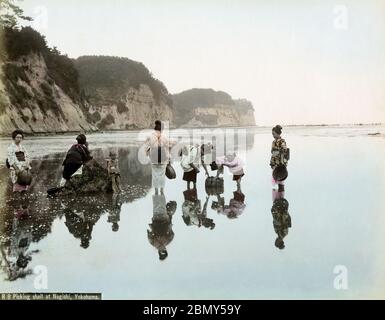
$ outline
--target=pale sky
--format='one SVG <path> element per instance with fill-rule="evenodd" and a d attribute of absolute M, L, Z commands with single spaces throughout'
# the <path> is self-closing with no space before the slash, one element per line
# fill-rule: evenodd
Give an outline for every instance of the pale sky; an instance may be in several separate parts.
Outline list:
<path fill-rule="evenodd" d="M 25 0 L 20 3 L 26 14 L 36 19 L 33 26 L 46 36 L 48 43 L 73 58 L 83 55 L 109 55 L 120 56 L 143 62 L 155 76 L 163 82 L 172 94 L 192 88 L 211 88 L 225 91 L 235 98 L 246 98 L 254 104 L 256 121 L 258 125 L 283 124 L 361 123 L 385 122 L 385 0 L 267 0 L 263 1 L 233 0 L 176 0 L 172 1 L 160 0 Z"/>

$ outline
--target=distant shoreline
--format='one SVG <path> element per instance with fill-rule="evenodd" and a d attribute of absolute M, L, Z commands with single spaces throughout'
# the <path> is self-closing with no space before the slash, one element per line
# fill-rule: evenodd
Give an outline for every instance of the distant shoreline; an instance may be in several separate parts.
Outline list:
<path fill-rule="evenodd" d="M 52 132 L 42 132 L 26 133 L 27 136 L 37 137 L 54 136 L 66 136 L 79 134 L 81 132 L 91 135 L 93 134 L 97 134 L 125 132 L 137 132 L 142 130 L 151 129 L 153 128 L 143 128 L 139 129 L 137 128 L 135 129 L 114 129 L 106 130 L 84 131 L 74 131 Z M 283 127 L 291 128 L 296 127 L 337 127 L 352 126 L 356 127 L 367 126 L 380 126 L 385 125 L 384 123 L 361 123 L 357 124 L 294 124 L 288 125 L 282 124 Z M 184 127 L 173 127 L 169 130 L 186 129 L 184 130 L 199 129 L 208 129 L 231 128 L 270 128 L 275 125 L 255 125 L 253 126 L 226 126 L 222 127 L 218 126 L 193 127 L 182 126 Z M 10 136 L 7 134 L 0 134 L 0 138 L 7 138 Z"/>

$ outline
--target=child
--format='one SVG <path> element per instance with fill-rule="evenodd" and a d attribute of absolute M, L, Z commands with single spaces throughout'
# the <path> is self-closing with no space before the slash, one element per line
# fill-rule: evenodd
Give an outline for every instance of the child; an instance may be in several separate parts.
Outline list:
<path fill-rule="evenodd" d="M 193 185 L 193 189 L 197 189 L 196 188 L 197 173 L 199 173 L 199 147 L 198 145 L 195 145 L 191 146 L 184 146 L 181 151 L 180 155 L 182 158 L 180 163 L 182 168 L 184 172 L 183 179 L 185 181 L 187 181 L 187 188 L 189 191 L 190 187 L 190 184 L 192 181 Z"/>
<path fill-rule="evenodd" d="M 111 151 L 109 154 L 110 159 L 107 159 L 107 167 L 108 173 L 111 178 L 112 182 L 112 188 L 114 193 L 122 192 L 120 184 L 120 175 L 117 156 L 115 152 Z"/>
<path fill-rule="evenodd" d="M 233 153 L 216 159 L 216 162 L 219 167 L 217 174 L 217 178 L 223 171 L 223 166 L 227 166 L 232 174 L 233 174 L 233 181 L 236 181 L 237 185 L 237 190 L 240 190 L 240 186 L 241 180 L 244 175 L 243 166 L 243 161 L 235 154 L 237 153 Z"/>

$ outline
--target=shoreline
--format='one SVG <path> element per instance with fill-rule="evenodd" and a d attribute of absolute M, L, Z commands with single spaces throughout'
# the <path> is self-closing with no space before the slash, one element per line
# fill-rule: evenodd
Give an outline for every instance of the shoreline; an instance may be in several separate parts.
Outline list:
<path fill-rule="evenodd" d="M 150 129 L 152 128 L 143 128 L 139 129 L 113 129 L 107 130 L 85 131 L 74 131 L 52 132 L 38 132 L 26 133 L 26 135 L 32 137 L 67 136 L 79 134 L 81 132 L 87 134 L 87 135 L 100 134 L 120 133 L 127 132 L 137 132 L 143 130 Z M 385 123 L 368 123 L 350 124 L 300 124 L 283 125 L 281 126 L 289 128 L 304 127 L 304 128 L 311 127 L 311 128 L 318 127 L 344 127 L 348 126 L 359 127 L 370 126 L 374 127 L 381 126 L 385 125 Z M 227 126 L 223 127 L 219 126 L 191 127 L 173 127 L 168 130 L 174 130 L 183 129 L 187 130 L 196 129 L 209 129 L 232 128 L 244 128 L 248 129 L 257 128 L 263 129 L 266 128 L 270 128 L 274 125 L 255 125 L 251 126 Z M 0 134 L 0 139 L 9 138 L 9 134 L 5 134 Z"/>

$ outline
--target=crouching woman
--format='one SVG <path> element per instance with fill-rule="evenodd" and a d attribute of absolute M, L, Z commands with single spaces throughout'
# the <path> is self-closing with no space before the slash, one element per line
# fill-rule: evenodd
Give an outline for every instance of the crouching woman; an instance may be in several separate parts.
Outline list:
<path fill-rule="evenodd" d="M 60 182 L 60 187 L 64 186 L 66 182 L 70 180 L 72 175 L 84 164 L 88 161 L 92 159 L 92 157 L 89 152 L 88 145 L 86 140 L 86 136 L 83 134 L 81 134 L 76 137 L 77 144 L 72 145 L 70 149 L 69 149 L 63 162 L 63 167 L 64 165 L 63 171 L 62 178 Z"/>

